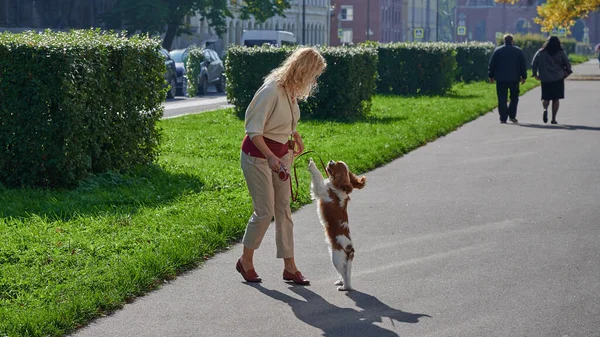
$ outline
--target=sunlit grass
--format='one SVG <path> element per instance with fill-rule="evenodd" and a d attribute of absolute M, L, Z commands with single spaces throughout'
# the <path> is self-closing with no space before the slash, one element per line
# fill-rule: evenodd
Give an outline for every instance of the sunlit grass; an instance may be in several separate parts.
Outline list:
<path fill-rule="evenodd" d="M 576 54 L 570 54 L 569 57 L 570 62 L 574 65 L 574 64 L 578 64 L 586 62 L 591 58 L 588 56 Z"/>

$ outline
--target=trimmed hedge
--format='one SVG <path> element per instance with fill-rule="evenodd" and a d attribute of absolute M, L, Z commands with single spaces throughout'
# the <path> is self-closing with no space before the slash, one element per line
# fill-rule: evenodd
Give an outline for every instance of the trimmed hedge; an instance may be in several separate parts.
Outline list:
<path fill-rule="evenodd" d="M 370 111 L 371 97 L 375 90 L 375 84 L 377 69 L 377 53 L 373 48 L 361 47 L 352 48 L 338 47 L 320 47 L 319 50 L 328 63 L 326 70 L 318 79 L 318 91 L 305 102 L 300 103 L 302 118 L 348 120 L 364 117 Z M 244 118 L 245 110 L 251 101 L 255 93 L 271 70 L 279 66 L 295 49 L 288 47 L 277 48 L 268 46 L 250 48 L 236 46 L 228 49 L 226 61 L 227 93 L 228 101 L 234 105 L 236 114 L 240 118 Z"/>
<path fill-rule="evenodd" d="M 125 169 L 152 161 L 157 154 L 159 132 L 155 127 L 163 112 L 162 103 L 166 94 L 164 75 L 165 65 L 158 53 L 161 42 L 137 35 L 129 38 L 121 34 L 103 33 L 98 30 L 79 30 L 68 32 L 28 32 L 20 34 L 0 33 L 0 183 L 11 186 L 71 187 L 91 173 Z"/>
<path fill-rule="evenodd" d="M 531 68 L 531 64 L 534 56 L 537 51 L 542 47 L 544 43 L 547 39 L 547 35 L 537 34 L 514 34 L 514 44 L 522 49 L 525 55 L 526 60 L 528 68 Z M 574 38 L 559 38 L 561 42 L 563 48 L 567 54 L 575 53 L 577 42 Z M 502 38 L 496 40 L 497 45 L 501 45 L 504 43 Z"/>
<path fill-rule="evenodd" d="M 379 79 L 377 85 L 377 91 L 382 94 L 409 95 L 443 95 L 452 87 L 456 74 L 457 63 L 456 58 L 456 47 L 451 43 L 402 43 L 380 44 L 378 48 L 379 61 L 378 66 Z"/>
<path fill-rule="evenodd" d="M 375 93 L 376 85 L 378 57 L 375 49 L 366 47 L 336 48 L 329 47 L 320 49 L 327 62 L 327 69 L 320 77 L 317 91 L 314 96 L 303 102 L 301 106 L 304 116 L 321 120 L 332 119 L 340 121 L 348 121 L 366 116 L 371 111 L 371 99 Z"/>
<path fill-rule="evenodd" d="M 469 82 L 486 80 L 488 76 L 488 68 L 487 66 L 494 50 L 494 44 L 490 42 L 470 42 L 468 43 L 460 43 L 456 44 L 457 53 L 456 57 L 457 63 L 456 81 Z"/>
<path fill-rule="evenodd" d="M 229 102 L 233 105 L 237 116 L 244 119 L 246 109 L 251 101 L 256 91 L 262 85 L 264 78 L 274 69 L 279 66 L 293 50 L 286 47 L 278 48 L 265 46 L 249 48 L 247 47 L 233 46 L 228 49 L 225 68 L 227 81 L 226 86 L 227 97 Z"/>

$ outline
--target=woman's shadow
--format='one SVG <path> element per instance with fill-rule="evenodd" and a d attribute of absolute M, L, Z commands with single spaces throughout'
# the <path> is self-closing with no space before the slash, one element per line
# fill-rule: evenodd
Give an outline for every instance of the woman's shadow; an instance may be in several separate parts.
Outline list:
<path fill-rule="evenodd" d="M 418 323 L 421 317 L 432 317 L 425 314 L 416 314 L 402 311 L 388 306 L 380 301 L 376 297 L 354 290 L 345 294 L 352 299 L 361 310 L 349 308 L 341 308 L 331 304 L 306 287 L 289 287 L 290 290 L 303 298 L 299 299 L 285 294 L 279 291 L 267 289 L 258 284 L 250 285 L 264 294 L 289 305 L 298 319 L 310 325 L 323 331 L 323 336 L 359 336 L 396 337 L 400 335 L 396 332 L 385 329 L 374 324 L 383 322 L 383 318 L 388 318 L 395 330 L 395 322 L 406 323 Z"/>

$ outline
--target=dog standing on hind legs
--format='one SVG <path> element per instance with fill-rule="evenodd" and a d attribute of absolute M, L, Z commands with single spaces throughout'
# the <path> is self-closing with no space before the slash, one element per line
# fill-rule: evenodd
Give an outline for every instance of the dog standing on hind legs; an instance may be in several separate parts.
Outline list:
<path fill-rule="evenodd" d="M 352 289 L 351 282 L 351 269 L 355 251 L 350 237 L 347 207 L 350 199 L 349 195 L 354 188 L 362 189 L 366 182 L 366 177 L 356 177 L 348 168 L 347 164 L 341 161 L 336 162 L 330 161 L 326 168 L 329 178 L 325 180 L 311 157 L 309 161 L 309 170 L 311 174 L 311 194 L 318 202 L 318 213 L 328 241 L 332 262 L 335 268 L 342 278 L 334 284 L 339 285 L 338 290 L 343 291 L 348 291 Z"/>

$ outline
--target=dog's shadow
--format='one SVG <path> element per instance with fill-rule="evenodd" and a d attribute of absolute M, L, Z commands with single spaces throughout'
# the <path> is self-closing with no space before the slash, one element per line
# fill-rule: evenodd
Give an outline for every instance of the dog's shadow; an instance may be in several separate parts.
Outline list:
<path fill-rule="evenodd" d="M 361 310 L 350 308 L 340 308 L 330 303 L 306 287 L 298 287 L 294 286 L 289 289 L 303 298 L 299 299 L 275 290 L 267 289 L 259 284 L 248 284 L 264 294 L 272 298 L 288 304 L 297 318 L 303 322 L 321 330 L 324 336 L 361 336 L 398 337 L 397 333 L 374 324 L 383 322 L 384 318 L 388 318 L 395 328 L 395 322 L 406 323 L 418 323 L 421 317 L 432 317 L 425 314 L 415 314 L 395 309 L 383 303 L 373 296 L 354 290 L 345 294 L 354 301 Z"/>

